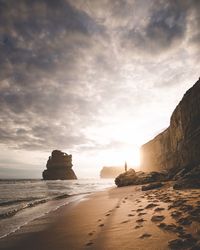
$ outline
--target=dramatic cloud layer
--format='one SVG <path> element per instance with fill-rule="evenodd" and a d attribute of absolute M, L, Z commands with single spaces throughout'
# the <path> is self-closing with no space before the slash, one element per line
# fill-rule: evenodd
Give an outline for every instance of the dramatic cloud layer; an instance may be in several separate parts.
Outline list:
<path fill-rule="evenodd" d="M 75 162 L 80 175 L 89 172 L 92 168 L 93 174 L 103 164 L 121 164 L 124 157 L 135 158 L 134 151 L 144 142 L 168 126 L 170 115 L 176 105 L 184 93 L 199 78 L 200 30 L 200 2 L 196 0 L 187 1 L 175 0 L 137 0 L 68 0 L 18 0 L 0 1 L 0 142 L 2 150 L 0 154 L 1 159 L 2 175 L 6 176 L 6 168 L 14 168 L 20 165 L 27 164 L 27 169 L 33 169 L 32 163 L 35 168 L 42 169 L 48 154 L 51 150 L 57 148 L 73 153 L 76 158 Z M 20 161 L 16 160 L 24 154 L 33 156 Z M 40 157 L 34 162 L 33 157 Z M 8 159 L 13 156 L 12 163 Z"/>

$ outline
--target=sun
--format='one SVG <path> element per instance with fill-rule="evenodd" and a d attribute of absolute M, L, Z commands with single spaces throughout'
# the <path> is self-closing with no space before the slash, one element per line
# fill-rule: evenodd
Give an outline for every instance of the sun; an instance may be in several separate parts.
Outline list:
<path fill-rule="evenodd" d="M 114 154 L 113 156 L 117 158 L 117 160 L 123 164 L 125 164 L 125 160 L 127 163 L 128 168 L 132 167 L 133 168 L 139 168 L 140 162 L 140 157 L 139 148 L 125 148 L 121 150 L 120 150 L 118 155 Z"/>
<path fill-rule="evenodd" d="M 99 165 L 108 166 L 124 166 L 126 161 L 129 168 L 140 169 L 140 147 L 144 141 L 144 133 L 141 127 L 137 126 L 136 122 L 130 119 L 124 119 L 120 118 L 121 122 L 115 122 L 113 123 L 108 120 L 108 124 L 106 126 L 98 127 L 98 129 L 93 127 L 88 130 L 87 133 L 93 140 L 98 142 L 101 145 L 100 150 L 96 151 L 94 158 L 95 162 L 99 162 Z"/>
<path fill-rule="evenodd" d="M 142 145 L 143 140 L 143 136 L 141 131 L 138 129 L 133 129 L 133 128 L 130 124 L 126 124 L 122 123 L 117 125 L 113 128 L 108 131 L 107 131 L 103 134 L 108 136 L 107 137 L 111 136 L 111 141 L 116 141 L 116 146 L 113 142 L 112 144 L 112 148 L 110 148 L 108 158 L 109 162 L 114 164 L 118 166 L 120 165 L 123 166 L 126 160 L 128 167 L 136 168 L 138 169 L 140 165 L 140 145 Z"/>
<path fill-rule="evenodd" d="M 139 148 L 125 148 L 125 147 L 121 149 L 115 149 L 109 150 L 106 152 L 104 152 L 104 163 L 105 161 L 107 165 L 112 166 L 124 166 L 126 161 L 129 170 L 130 167 L 138 170 L 140 165 L 140 157 Z"/>

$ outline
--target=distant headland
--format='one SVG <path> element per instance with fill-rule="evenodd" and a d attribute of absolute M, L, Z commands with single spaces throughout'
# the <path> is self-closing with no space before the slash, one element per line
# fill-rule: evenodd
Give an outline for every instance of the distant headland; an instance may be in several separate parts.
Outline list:
<path fill-rule="evenodd" d="M 100 177 L 103 178 L 116 178 L 119 174 L 123 173 L 125 169 L 124 167 L 109 166 L 105 166 L 101 169 L 100 173 Z"/>
<path fill-rule="evenodd" d="M 72 156 L 71 154 L 69 155 L 59 150 L 54 150 L 49 157 L 49 158 L 46 165 L 47 170 L 44 170 L 42 175 L 44 180 L 58 180 L 56 179 L 64 180 L 77 179 L 77 178 L 73 170 L 72 169 Z"/>

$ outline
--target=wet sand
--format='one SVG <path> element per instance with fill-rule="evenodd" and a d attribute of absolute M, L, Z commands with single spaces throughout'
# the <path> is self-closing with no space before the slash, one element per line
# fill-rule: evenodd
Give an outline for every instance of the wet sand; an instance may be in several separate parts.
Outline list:
<path fill-rule="evenodd" d="M 141 186 L 134 186 L 108 189 L 105 191 L 96 193 L 87 197 L 79 203 L 75 202 L 65 206 L 25 226 L 16 232 L 0 241 L 0 249 L 36 249 L 47 250 L 56 249 L 60 250 L 87 249 L 103 250 L 116 249 L 138 249 L 143 250 L 150 249 L 154 250 L 175 249 L 200 249 L 200 190 L 173 190 L 169 182 L 163 188 L 146 191 L 141 191 Z"/>

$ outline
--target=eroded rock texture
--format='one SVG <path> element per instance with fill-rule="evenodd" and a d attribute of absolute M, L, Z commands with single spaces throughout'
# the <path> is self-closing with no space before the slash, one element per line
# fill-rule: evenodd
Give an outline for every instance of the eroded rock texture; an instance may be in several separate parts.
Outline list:
<path fill-rule="evenodd" d="M 134 169 L 129 169 L 128 171 L 121 174 L 116 178 L 115 179 L 115 184 L 119 187 L 131 185 L 138 185 L 157 182 L 164 181 L 168 180 L 168 174 L 166 173 L 156 172 L 152 172 L 146 173 L 141 171 L 137 172 L 136 173 Z"/>
<path fill-rule="evenodd" d="M 173 189 L 178 189 L 195 188 L 200 188 L 200 165 L 193 167 L 193 169 L 188 171 L 186 172 L 186 170 L 183 171 L 187 173 L 183 173 L 182 175 L 177 174 L 180 176 L 175 176 L 176 180 L 176 181 L 173 187 L 175 188 Z"/>
<path fill-rule="evenodd" d="M 72 156 L 58 150 L 54 150 L 48 160 L 46 165 L 47 169 L 43 171 L 43 179 L 46 180 L 58 180 L 56 179 L 64 180 L 77 179 L 77 178 L 73 170 L 72 169 Z"/>
<path fill-rule="evenodd" d="M 170 126 L 163 132 L 157 136 L 152 140 L 148 142 L 141 147 L 141 154 L 142 158 L 141 165 L 141 169 L 145 171 L 158 171 L 167 170 L 174 174 L 175 174 L 182 169 L 191 169 L 196 166 L 200 164 L 200 78 L 193 87 L 186 92 L 183 98 L 178 105 L 174 111 L 171 117 L 170 122 Z"/>

